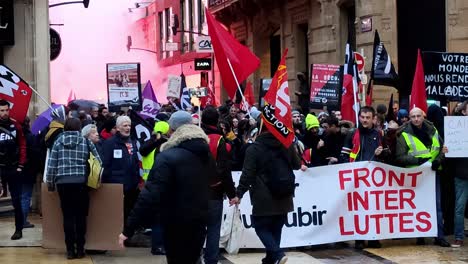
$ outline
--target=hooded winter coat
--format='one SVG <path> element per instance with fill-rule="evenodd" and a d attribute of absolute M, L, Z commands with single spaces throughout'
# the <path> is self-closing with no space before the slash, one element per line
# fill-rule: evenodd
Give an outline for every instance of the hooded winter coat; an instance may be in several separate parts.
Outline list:
<path fill-rule="evenodd" d="M 63 184 L 75 183 L 76 184 L 81 184 L 87 182 L 87 161 L 89 158 L 89 153 L 92 152 L 97 159 L 101 161 L 100 157 L 93 143 L 92 143 L 81 136 L 80 132 L 76 131 L 65 131 L 58 137 L 53 146 L 49 158 L 47 172 L 47 176 L 46 178 L 48 183 Z"/>
<path fill-rule="evenodd" d="M 208 138 L 200 127 L 193 125 L 183 125 L 174 132 L 167 142 L 161 146 L 161 152 L 157 156 L 144 188 L 140 194 L 137 201 L 124 229 L 124 235 L 132 236 L 135 229 L 141 225 L 145 220 L 153 217 L 156 213 L 160 215 L 165 232 L 173 232 L 182 226 L 205 226 L 207 222 L 209 194 L 209 182 L 210 176 L 217 171 L 208 144 Z"/>
<path fill-rule="evenodd" d="M 281 142 L 276 139 L 271 133 L 263 133 L 257 137 L 256 141 L 247 150 L 243 169 L 237 190 L 237 194 L 240 199 L 246 191 L 250 191 L 251 203 L 253 207 L 252 211 L 252 215 L 257 216 L 265 216 L 286 214 L 293 211 L 293 198 L 292 196 L 281 199 L 274 199 L 270 191 L 265 183 L 265 178 L 268 173 L 270 157 L 266 152 L 271 151 L 282 151 L 287 152 L 288 161 L 294 171 L 300 168 L 301 164 L 300 157 L 296 151 L 293 144 L 289 149 L 285 149 Z"/>

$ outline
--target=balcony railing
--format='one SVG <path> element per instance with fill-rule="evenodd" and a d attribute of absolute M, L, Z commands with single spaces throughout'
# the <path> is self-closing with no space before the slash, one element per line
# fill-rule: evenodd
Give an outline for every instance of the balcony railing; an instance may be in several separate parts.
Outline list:
<path fill-rule="evenodd" d="M 213 12 L 219 11 L 220 10 L 238 1 L 239 0 L 209 0 L 208 3 L 208 8 Z"/>

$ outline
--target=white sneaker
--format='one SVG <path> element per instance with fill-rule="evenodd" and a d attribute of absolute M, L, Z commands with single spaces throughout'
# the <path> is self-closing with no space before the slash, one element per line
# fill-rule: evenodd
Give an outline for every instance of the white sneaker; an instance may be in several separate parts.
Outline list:
<path fill-rule="evenodd" d="M 276 262 L 274 263 L 279 264 L 285 264 L 288 260 L 289 259 L 285 256 L 284 256 Z"/>

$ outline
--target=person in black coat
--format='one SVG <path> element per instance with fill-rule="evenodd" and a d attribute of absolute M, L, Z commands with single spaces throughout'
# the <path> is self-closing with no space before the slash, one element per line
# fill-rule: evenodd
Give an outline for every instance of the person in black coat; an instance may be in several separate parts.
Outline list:
<path fill-rule="evenodd" d="M 139 167 L 138 152 L 136 144 L 136 141 L 130 138 L 131 121 L 128 116 L 121 116 L 117 118 L 116 124 L 118 132 L 113 136 L 104 142 L 102 148 L 102 157 L 104 172 L 103 170 L 102 181 L 104 183 L 118 183 L 123 184 L 124 198 L 124 219 L 126 219 L 134 205 L 139 194 L 138 186 L 140 177 L 139 174 Z"/>
<path fill-rule="evenodd" d="M 23 228 L 32 228 L 35 226 L 26 220 L 27 218 L 31 204 L 31 200 L 33 188 L 37 178 L 37 174 L 38 174 L 41 168 L 40 160 L 37 157 L 41 156 L 41 151 L 40 146 L 39 137 L 33 134 L 30 129 L 30 121 L 29 117 L 26 117 L 23 122 L 22 126 L 24 135 L 26 140 L 26 153 L 27 161 L 25 165 L 22 177 L 23 181 L 22 188 L 22 195 L 21 202 L 23 213 L 24 219 L 24 223 Z"/>
<path fill-rule="evenodd" d="M 218 262 L 221 222 L 222 218 L 224 194 L 226 194 L 229 199 L 234 199 L 236 195 L 236 191 L 232 177 L 231 170 L 231 148 L 228 143 L 224 140 L 222 133 L 218 130 L 217 125 L 219 119 L 219 115 L 217 111 L 214 107 L 207 107 L 203 112 L 201 119 L 202 123 L 201 126 L 203 130 L 208 136 L 210 140 L 209 144 L 211 152 L 216 162 L 216 170 L 217 176 L 213 182 L 210 182 L 209 220 L 207 227 L 207 239 L 204 256 L 205 264 L 217 264 Z"/>
<path fill-rule="evenodd" d="M 174 113 L 169 122 L 171 129 L 175 131 L 167 142 L 161 146 L 161 152 L 157 157 L 153 168 L 150 173 L 148 180 L 131 214 L 128 218 L 122 234 L 119 237 L 119 242 L 122 247 L 125 240 L 133 235 L 136 228 L 149 218 L 158 212 L 164 231 L 164 240 L 167 262 L 169 264 L 194 264 L 199 261 L 205 238 L 208 215 L 209 187 L 210 174 L 216 170 L 214 161 L 211 155 L 206 134 L 197 126 L 186 123 L 191 121 L 190 113 L 183 114 L 178 112 Z"/>
<path fill-rule="evenodd" d="M 270 171 L 271 163 L 276 162 L 284 162 L 279 164 L 290 164 L 286 170 L 298 170 L 301 166 L 301 160 L 293 143 L 287 150 L 275 136 L 264 128 L 259 132 L 261 133 L 256 139 L 255 143 L 247 149 L 245 159 L 244 166 L 237 190 L 237 197 L 242 198 L 245 192 L 249 191 L 252 205 L 252 221 L 256 232 L 266 249 L 266 257 L 262 259 L 262 263 L 285 263 L 287 260 L 283 251 L 280 247 L 282 227 L 287 222 L 287 213 L 294 211 L 293 199 L 292 195 L 278 199 L 274 197 L 272 193 L 266 184 Z M 273 160 L 273 157 L 279 158 L 279 155 L 283 160 Z M 235 204 L 235 201 L 230 202 Z"/>

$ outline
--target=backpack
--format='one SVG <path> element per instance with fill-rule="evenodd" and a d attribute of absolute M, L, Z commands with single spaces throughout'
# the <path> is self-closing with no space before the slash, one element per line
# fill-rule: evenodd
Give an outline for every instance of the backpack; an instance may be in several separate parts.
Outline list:
<path fill-rule="evenodd" d="M 283 149 L 274 148 L 276 149 L 266 147 L 265 155 L 269 156 L 264 165 L 266 169 L 266 173 L 263 178 L 263 181 L 269 190 L 271 194 L 274 199 L 281 199 L 295 195 L 294 194 L 296 185 L 295 180 L 295 176 L 286 151 Z"/>

